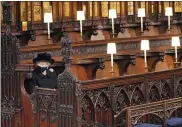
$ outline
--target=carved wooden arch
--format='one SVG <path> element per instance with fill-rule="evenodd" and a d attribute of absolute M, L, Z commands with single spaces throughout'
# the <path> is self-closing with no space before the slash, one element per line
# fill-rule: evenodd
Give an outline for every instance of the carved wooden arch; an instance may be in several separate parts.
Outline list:
<path fill-rule="evenodd" d="M 149 103 L 150 102 L 152 102 L 161 100 L 160 92 L 158 88 L 157 89 L 156 85 L 153 85 L 150 89 L 148 95 L 147 95 Z"/>
<path fill-rule="evenodd" d="M 81 103 L 82 107 L 81 105 L 82 109 L 82 114 L 86 122 L 88 120 L 93 120 L 94 122 L 94 118 L 95 112 L 94 105 L 92 101 L 88 95 L 85 95 L 82 99 L 81 101 L 82 105 Z M 85 117 L 85 113 L 89 113 L 92 115 L 90 117 L 92 118 L 89 119 Z"/>
<path fill-rule="evenodd" d="M 136 66 L 136 60 L 134 59 L 129 61 L 125 64 L 124 69 L 124 75 L 127 74 L 127 70 L 130 65 L 134 66 L 135 64 Z"/>
<path fill-rule="evenodd" d="M 182 97 L 182 81 L 181 79 L 176 87 L 177 89 L 176 90 L 178 91 L 176 92 L 178 97 Z"/>
<path fill-rule="evenodd" d="M 147 91 L 146 89 L 147 92 L 146 93 L 147 101 L 151 102 L 150 96 L 151 97 L 150 95 L 153 95 L 149 93 L 151 93 L 152 88 L 156 88 L 156 90 L 157 90 L 159 94 L 159 98 L 161 98 L 161 89 L 160 80 L 156 80 L 158 81 L 149 81 L 151 82 L 147 81 L 146 85 L 147 83 Z"/>
<path fill-rule="evenodd" d="M 175 75 L 174 80 L 174 94 L 177 94 L 174 96 L 178 97 L 182 96 L 182 77 L 176 77 Z M 181 89 L 180 87 L 181 85 Z"/>
<path fill-rule="evenodd" d="M 128 100 L 128 102 L 127 106 L 124 106 L 124 108 L 125 108 L 130 105 L 131 101 L 130 103 L 130 99 L 127 92 L 126 93 L 125 89 L 121 88 L 118 92 L 115 98 L 115 104 L 117 104 L 117 108 L 116 111 L 118 111 L 118 103 L 117 103 L 119 98 L 120 99 L 121 99 L 120 95 L 122 92 L 123 90 L 123 92 L 122 96 L 124 93 L 124 97 L 125 96 L 127 97 L 125 99 Z M 120 101 L 120 106 L 122 104 L 120 100 L 119 103 Z M 122 102 L 123 102 L 123 101 L 122 100 Z M 124 99 L 123 99 L 123 100 L 124 100 Z"/>
<path fill-rule="evenodd" d="M 170 86 L 170 81 L 169 83 L 170 79 L 167 80 L 161 80 L 161 99 L 167 99 L 174 97 L 172 90 L 173 92 L 173 90 Z M 169 97 L 170 98 L 166 98 L 168 95 Z M 165 96 L 167 96 L 165 98 L 162 97 Z M 167 90 L 166 91 L 166 89 L 167 89 Z M 165 94 L 166 95 L 164 95 L 164 94 Z"/>
<path fill-rule="evenodd" d="M 137 99 L 141 99 L 142 102 L 138 102 L 137 104 L 141 104 L 141 103 L 145 102 L 146 99 L 144 94 L 142 90 L 141 91 L 141 87 L 140 89 L 138 86 L 136 86 L 131 95 L 130 101 L 130 105 L 133 105 L 132 99 L 133 100 L 134 98 L 135 102 L 140 100 Z M 140 95 L 138 97 L 138 94 L 142 94 Z M 141 98 L 141 96 L 142 96 L 142 97 Z"/>
<path fill-rule="evenodd" d="M 124 109 L 120 111 L 120 112 L 116 114 L 114 118 L 114 122 L 116 126 L 119 125 L 126 125 L 126 116 L 127 108 L 124 108 Z M 122 121 L 121 122 L 121 120 L 122 120 Z"/>
<path fill-rule="evenodd" d="M 94 107 L 96 107 L 99 101 L 100 97 L 103 97 L 107 100 L 103 100 L 106 101 L 104 103 L 102 102 L 104 104 L 106 102 L 109 102 L 107 104 L 109 105 L 106 105 L 110 108 L 111 108 L 111 104 L 109 99 L 107 95 L 102 91 L 102 93 L 101 91 L 97 98 L 95 102 Z"/>
<path fill-rule="evenodd" d="M 138 124 L 136 123 L 140 120 L 139 119 L 146 115 L 150 115 L 151 114 L 156 116 L 160 118 L 162 122 L 164 117 L 161 113 L 160 115 L 160 111 L 159 113 L 147 113 L 140 115 L 136 117 L 133 117 L 133 121 L 131 120 L 133 125 Z"/>
<path fill-rule="evenodd" d="M 95 121 L 100 124 L 103 125 L 107 125 L 105 126 L 112 125 L 112 121 L 113 115 L 112 109 L 110 101 L 108 97 L 103 90 L 102 92 L 100 92 L 96 100 L 95 105 Z"/>
<path fill-rule="evenodd" d="M 172 111 L 171 109 L 168 115 L 167 113 L 167 118 L 170 118 L 173 113 L 179 109 L 182 108 L 182 105 L 181 105 L 177 107 L 175 107 Z M 179 105 L 179 104 L 178 103 L 178 105 Z"/>
<path fill-rule="evenodd" d="M 97 58 L 97 63 L 93 66 L 92 75 L 92 79 L 95 79 L 96 77 L 96 73 L 98 69 L 102 69 L 102 71 L 105 67 L 104 62 L 105 61 L 104 58 Z"/>
<path fill-rule="evenodd" d="M 147 82 L 147 86 L 148 86 L 147 92 L 149 93 L 152 87 L 155 86 L 161 94 L 161 86 L 160 82 L 162 81 L 158 80 L 157 81 L 153 81 Z"/>
<path fill-rule="evenodd" d="M 155 68 L 157 63 L 161 61 L 162 62 L 164 62 L 164 54 L 163 56 L 159 56 L 159 58 L 155 59 L 152 65 L 152 72 L 155 72 Z"/>

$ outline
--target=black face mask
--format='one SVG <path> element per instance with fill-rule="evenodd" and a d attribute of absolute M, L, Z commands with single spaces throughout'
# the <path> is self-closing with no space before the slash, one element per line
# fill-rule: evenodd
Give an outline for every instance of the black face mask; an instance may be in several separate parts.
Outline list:
<path fill-rule="evenodd" d="M 49 70 L 49 67 L 43 67 L 37 66 L 35 70 L 36 73 L 41 73 L 45 71 L 45 70 Z"/>
<path fill-rule="evenodd" d="M 48 67 L 40 67 L 42 73 L 43 72 L 46 70 L 48 70 Z"/>

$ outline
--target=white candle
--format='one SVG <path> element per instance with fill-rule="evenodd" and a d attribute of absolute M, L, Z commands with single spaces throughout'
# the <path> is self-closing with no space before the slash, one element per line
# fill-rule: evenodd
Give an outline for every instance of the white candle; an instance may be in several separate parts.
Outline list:
<path fill-rule="evenodd" d="M 114 18 L 112 18 L 112 32 L 114 35 Z"/>
<path fill-rule="evenodd" d="M 175 58 L 176 58 L 176 60 L 177 60 L 177 46 L 175 46 Z M 177 61 L 176 62 L 177 62 Z"/>
<path fill-rule="evenodd" d="M 80 20 L 80 27 L 81 37 L 82 35 L 82 20 Z"/>
<path fill-rule="evenodd" d="M 50 29 L 49 22 L 47 23 L 48 25 L 48 39 L 50 39 Z"/>
<path fill-rule="evenodd" d="M 146 54 L 146 50 L 144 50 L 144 59 L 145 65 L 147 65 L 146 62 L 147 64 Z"/>
<path fill-rule="evenodd" d="M 168 30 L 170 30 L 170 16 L 168 16 Z"/>
<path fill-rule="evenodd" d="M 111 66 L 113 69 L 113 54 L 111 54 Z"/>
<path fill-rule="evenodd" d="M 141 17 L 141 32 L 143 32 L 143 17 Z"/>

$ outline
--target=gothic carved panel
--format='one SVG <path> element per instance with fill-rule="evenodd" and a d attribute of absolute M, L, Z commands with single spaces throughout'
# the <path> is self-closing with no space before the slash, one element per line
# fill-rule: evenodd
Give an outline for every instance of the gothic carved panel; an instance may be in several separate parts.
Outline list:
<path fill-rule="evenodd" d="M 121 90 L 117 96 L 116 99 L 117 111 L 116 109 L 117 112 L 122 111 L 122 110 L 130 105 L 130 101 L 128 96 L 126 92 L 123 90 Z"/>
<path fill-rule="evenodd" d="M 11 2 L 7 1 L 3 1 L 5 2 L 2 2 L 3 12 L 3 22 L 4 22 L 6 26 L 6 30 L 5 33 L 2 33 L 1 40 L 1 64 L 2 68 L 1 73 L 2 76 L 1 81 L 2 94 L 1 99 L 1 115 L 2 115 L 1 119 L 2 121 L 1 126 L 3 126 L 14 127 L 17 122 L 17 121 L 14 116 L 16 116 L 16 109 L 20 108 L 20 100 L 21 102 L 20 96 L 19 77 L 18 73 L 15 70 L 16 65 L 19 61 L 18 57 L 19 53 L 19 45 L 16 36 L 12 35 L 11 31 L 12 15 L 12 6 Z M 19 122 L 20 124 L 21 126 L 21 122 Z"/>
<path fill-rule="evenodd" d="M 56 90 L 46 89 L 36 87 L 36 92 L 35 90 L 36 98 L 36 108 L 38 113 L 39 111 L 41 118 L 41 120 L 43 120 L 47 119 L 47 113 L 51 114 L 50 115 L 50 119 L 53 123 L 56 120 L 57 116 L 57 99 Z"/>
<path fill-rule="evenodd" d="M 131 101 L 131 105 L 136 105 L 141 104 L 145 102 L 145 97 L 143 92 L 137 87 L 135 87 L 137 88 L 133 91 Z"/>

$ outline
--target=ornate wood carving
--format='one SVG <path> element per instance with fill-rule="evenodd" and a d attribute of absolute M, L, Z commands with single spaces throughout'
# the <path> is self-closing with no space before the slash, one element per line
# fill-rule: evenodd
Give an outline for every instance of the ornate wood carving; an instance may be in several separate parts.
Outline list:
<path fill-rule="evenodd" d="M 117 53 L 129 50 L 136 50 L 140 51 L 140 42 L 137 40 L 143 38 L 135 38 L 137 39 L 125 40 L 118 39 L 114 40 L 108 40 L 107 43 L 105 41 L 101 41 L 87 42 L 88 44 L 83 43 L 85 42 L 75 43 L 73 45 L 73 55 L 75 56 L 79 56 L 82 54 L 97 54 L 106 53 L 107 45 L 108 42 L 113 41 L 111 42 L 116 41 L 117 43 Z M 20 58 L 21 60 L 32 59 L 36 56 L 36 54 L 40 52 L 44 52 L 45 50 L 51 54 L 53 56 L 62 56 L 62 52 L 60 50 L 60 44 L 52 44 L 54 45 L 44 46 L 42 49 L 38 48 L 34 49 L 31 47 L 28 48 L 30 49 L 24 48 L 22 48 L 21 51 Z M 155 48 L 155 52 L 160 46 L 170 46 L 171 48 L 171 40 L 167 38 L 170 38 L 171 37 L 160 37 L 157 39 L 151 38 L 150 43 L 150 45 L 151 49 Z M 123 43 L 127 41 L 128 43 Z M 99 43 L 99 45 L 98 45 L 95 43 Z M 167 49 L 169 48 L 166 48 L 163 50 Z M 157 56 L 161 56 L 163 55 L 159 55 Z M 161 49 L 158 50 L 161 51 Z M 25 50 L 30 50 L 28 51 Z M 129 55 L 129 52 L 128 53 Z"/>
<path fill-rule="evenodd" d="M 179 98 L 175 98 L 163 101 L 153 102 L 154 103 L 144 104 L 142 105 L 129 107 L 127 110 L 127 122 L 128 120 L 127 126 L 136 125 L 141 117 L 144 115 L 148 114 L 152 114 L 156 115 L 163 121 L 163 125 L 166 125 L 166 121 L 172 114 L 175 110 L 181 107 L 182 107 L 182 99 L 180 96 Z"/>
<path fill-rule="evenodd" d="M 10 117 L 12 119 L 15 113 L 15 99 L 12 97 L 10 100 L 9 98 L 5 96 L 3 100 L 2 101 L 1 107 L 2 115 L 2 119 L 6 119 L 7 116 L 8 120 Z"/>
<path fill-rule="evenodd" d="M 2 101 L 1 109 L 2 113 L 0 114 L 2 115 L 1 120 L 1 126 L 6 126 L 10 127 L 21 126 L 21 121 L 15 119 L 15 116 L 19 113 L 19 117 L 21 114 L 21 110 L 20 112 L 16 111 L 21 109 L 20 86 L 19 79 L 19 73 L 15 71 L 16 64 L 18 64 L 19 60 L 19 44 L 17 39 L 16 36 L 12 35 L 11 31 L 12 17 L 12 6 L 10 2 L 2 2 L 3 12 L 3 22 L 5 23 L 6 27 L 6 31 L 1 37 L 1 56 L 2 64 L 1 62 L 2 67 L 1 74 L 2 75 L 1 82 L 2 92 L 1 103 Z"/>
<path fill-rule="evenodd" d="M 59 119 L 58 126 L 63 126 L 67 127 L 74 126 L 78 126 L 76 125 L 76 121 L 77 111 L 76 113 L 77 107 L 76 109 L 77 105 L 75 104 L 77 104 L 75 100 L 76 100 L 76 84 L 77 80 L 75 76 L 73 76 L 70 70 L 70 65 L 72 61 L 72 42 L 67 38 L 67 34 L 66 33 L 62 34 L 64 35 L 62 42 L 62 47 L 61 51 L 63 56 L 63 61 L 65 64 L 65 69 L 62 73 L 58 75 L 58 92 L 59 90 L 58 96 L 59 114 Z M 67 124 L 63 124 L 65 123 L 60 121 L 68 121 L 68 123 Z"/>
<path fill-rule="evenodd" d="M 94 81 L 90 81 L 80 82 L 80 85 L 83 93 L 80 95 L 85 97 L 81 99 L 82 107 L 82 112 L 84 117 L 86 117 L 86 114 L 90 113 L 93 119 L 96 119 L 96 115 L 95 118 L 91 114 L 96 113 L 94 114 L 99 114 L 102 110 L 101 106 L 97 104 L 98 100 L 97 99 L 100 95 L 102 93 L 106 93 L 105 96 L 112 106 L 111 105 L 115 118 L 114 124 L 119 125 L 127 122 L 125 117 L 126 113 L 126 109 L 128 106 L 132 106 L 141 104 L 150 103 L 155 101 L 159 101 L 167 99 L 181 96 L 182 95 L 177 93 L 181 93 L 181 75 L 182 77 L 181 69 L 176 69 L 178 70 L 158 72 L 147 74 L 135 76 L 130 76 L 119 78 L 107 79 L 103 79 Z M 86 107 L 93 107 L 93 105 L 95 106 L 95 110 L 91 109 L 86 111 Z M 153 121 L 150 115 L 147 117 L 155 123 L 156 121 Z M 102 103 L 104 99 L 102 99 L 98 102 Z M 150 109 L 153 109 L 159 107 L 157 106 L 152 108 Z M 161 123 L 161 119 L 156 120 Z M 159 116 L 162 114 L 158 113 L 160 114 L 155 114 Z M 113 86 L 113 89 L 110 88 L 110 86 Z M 99 123 L 103 124 L 100 120 Z M 178 92 L 173 92 L 175 91 L 180 91 Z M 114 104 L 115 106 L 112 105 Z"/>
<path fill-rule="evenodd" d="M 56 120 L 57 116 L 57 99 L 56 90 L 47 89 L 43 89 L 41 88 L 35 87 L 35 93 L 34 91 L 36 99 L 35 102 L 36 107 L 35 108 L 37 109 L 35 109 L 37 113 L 39 112 L 40 114 L 41 120 L 46 120 L 47 118 L 47 113 L 49 113 L 51 122 L 54 122 Z"/>
<path fill-rule="evenodd" d="M 12 22 L 12 4 L 11 6 L 10 2 L 6 1 L 4 1 L 2 2 L 3 12 L 3 22 L 8 25 L 10 25 Z"/>

